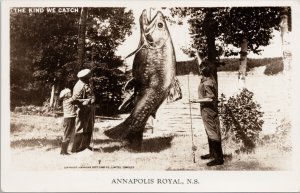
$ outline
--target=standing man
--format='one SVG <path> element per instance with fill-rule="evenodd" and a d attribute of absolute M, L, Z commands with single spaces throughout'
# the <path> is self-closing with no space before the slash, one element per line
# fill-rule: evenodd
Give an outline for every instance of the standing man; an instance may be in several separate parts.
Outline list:
<path fill-rule="evenodd" d="M 82 104 L 81 108 L 77 109 L 77 114 L 75 122 L 75 133 L 73 145 L 71 152 L 79 152 L 84 150 L 87 148 L 91 150 L 90 144 L 93 132 L 94 127 L 95 115 L 95 97 L 91 86 L 89 82 L 91 77 L 91 70 L 89 69 L 85 69 L 78 72 L 77 76 L 79 79 L 75 85 L 73 89 L 73 94 L 72 98 L 73 100 L 80 99 L 86 99 Z"/>
<path fill-rule="evenodd" d="M 220 122 L 219 123 L 217 98 L 218 100 L 217 91 L 217 84 L 212 75 L 211 68 L 207 62 L 202 62 L 200 65 L 200 75 L 202 75 L 198 89 L 198 93 L 199 99 L 189 101 L 195 103 L 200 103 L 201 114 L 204 125 L 208 138 L 209 154 L 201 156 L 201 159 L 212 159 L 212 161 L 208 162 L 207 165 L 208 166 L 222 165 L 224 163 L 221 143 Z"/>

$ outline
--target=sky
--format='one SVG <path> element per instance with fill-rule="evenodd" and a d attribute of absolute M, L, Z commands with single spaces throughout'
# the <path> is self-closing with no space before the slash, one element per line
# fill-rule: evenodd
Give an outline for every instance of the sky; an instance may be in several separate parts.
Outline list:
<path fill-rule="evenodd" d="M 188 28 L 189 26 L 186 20 L 182 20 L 183 24 L 180 26 L 176 24 L 170 25 L 170 23 L 167 23 L 173 43 L 175 51 L 177 61 L 181 61 L 192 60 L 185 54 L 184 54 L 180 48 L 189 46 L 191 40 Z M 134 7 L 132 8 L 128 7 L 128 9 L 131 9 L 135 18 L 135 25 L 133 29 L 132 35 L 126 37 L 125 42 L 117 49 L 117 54 L 124 58 L 135 50 L 138 46 L 139 41 L 140 37 L 139 18 L 144 8 L 138 8 Z M 248 58 L 259 58 L 282 57 L 282 51 L 281 40 L 279 31 L 273 31 L 274 38 L 270 41 L 270 45 L 266 47 L 261 47 L 264 51 L 259 55 L 251 53 L 248 54 Z M 126 59 L 125 64 L 131 64 L 133 60 L 134 56 L 133 56 Z M 162 11 L 164 15 L 168 15 L 168 10 L 163 10 L 159 8 L 155 9 Z M 152 11 L 151 15 L 154 16 L 157 11 Z M 149 16 L 149 9 L 147 9 Z"/>

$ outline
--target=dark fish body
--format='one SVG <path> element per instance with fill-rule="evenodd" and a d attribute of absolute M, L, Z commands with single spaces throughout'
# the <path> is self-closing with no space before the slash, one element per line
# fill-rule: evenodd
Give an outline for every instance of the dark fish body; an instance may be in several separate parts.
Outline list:
<path fill-rule="evenodd" d="M 145 9 L 140 17 L 141 37 L 138 49 L 134 52 L 135 56 L 133 63 L 133 67 L 132 71 L 133 79 L 135 101 L 135 105 L 129 117 L 123 122 L 117 126 L 109 130 L 105 131 L 105 134 L 111 138 L 120 139 L 129 138 L 135 133 L 142 133 L 149 117 L 151 115 L 155 118 L 156 111 L 167 97 L 171 86 L 175 77 L 175 67 L 176 63 L 175 54 L 172 42 L 163 14 L 159 11 L 149 24 Z"/>

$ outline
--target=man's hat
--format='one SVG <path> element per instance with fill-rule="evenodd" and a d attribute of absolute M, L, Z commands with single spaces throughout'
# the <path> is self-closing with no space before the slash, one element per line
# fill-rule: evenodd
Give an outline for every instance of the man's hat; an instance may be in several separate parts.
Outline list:
<path fill-rule="evenodd" d="M 82 78 L 90 74 L 91 72 L 91 70 L 89 69 L 84 69 L 80 71 L 79 71 L 77 75 L 78 78 Z"/>
<path fill-rule="evenodd" d="M 66 94 L 71 92 L 71 90 L 67 88 L 63 89 L 60 93 L 59 98 L 63 98 Z"/>

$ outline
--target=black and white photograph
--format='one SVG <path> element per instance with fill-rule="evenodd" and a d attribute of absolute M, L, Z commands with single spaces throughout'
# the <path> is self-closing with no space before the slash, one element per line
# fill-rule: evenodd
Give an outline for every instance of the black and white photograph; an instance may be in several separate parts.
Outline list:
<path fill-rule="evenodd" d="M 186 192 L 237 191 L 241 192 L 258 191 L 281 191 L 300 192 L 299 179 L 299 111 L 298 57 L 297 52 L 299 40 L 296 35 L 299 29 L 299 1 L 289 1 L 273 4 L 262 1 L 218 1 L 214 3 L 207 1 L 125 1 L 96 1 L 92 2 L 70 1 L 26 1 L 1 1 L 1 190 L 5 192 L 33 191 L 46 192 L 52 191 L 95 192 L 148 192 L 163 191 Z"/>

